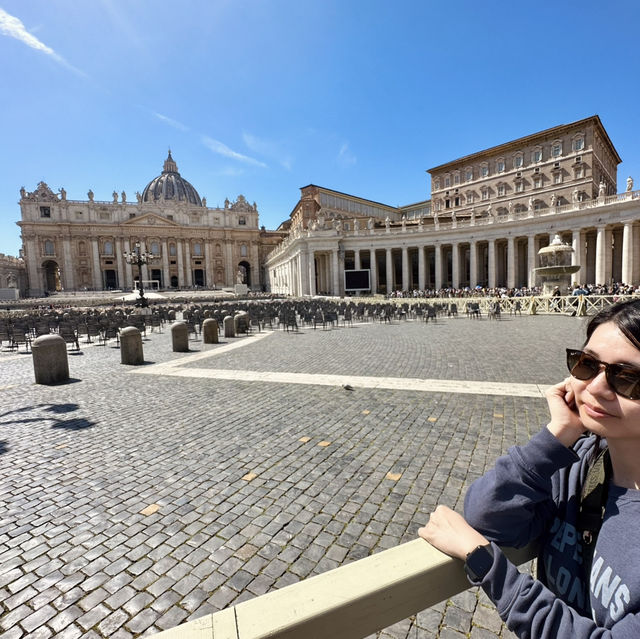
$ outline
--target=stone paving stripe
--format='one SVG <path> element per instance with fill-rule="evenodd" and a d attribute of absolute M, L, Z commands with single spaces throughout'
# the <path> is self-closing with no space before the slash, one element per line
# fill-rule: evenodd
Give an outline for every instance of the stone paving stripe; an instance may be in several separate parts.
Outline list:
<path fill-rule="evenodd" d="M 251 473 L 248 473 L 241 478 L 243 480 L 249 482 L 256 478 L 258 475 L 255 473 L 249 472 Z"/>
<path fill-rule="evenodd" d="M 332 443 L 329 441 L 322 441 L 317 444 L 317 445 L 321 447 L 326 447 L 330 445 Z"/>
<path fill-rule="evenodd" d="M 60 444 L 54 448 L 57 450 L 62 449 L 68 447 L 68 444 L 64 443 L 62 444 Z"/>
<path fill-rule="evenodd" d="M 503 414 L 495 413 L 493 414 L 494 418 L 503 418 L 504 416 Z"/>
<path fill-rule="evenodd" d="M 397 481 L 402 477 L 402 473 L 394 473 L 391 472 L 387 473 L 386 478 L 393 481 Z"/>
<path fill-rule="evenodd" d="M 364 415 L 366 415 L 370 414 L 370 411 L 366 409 L 362 411 L 363 416 Z"/>
<path fill-rule="evenodd" d="M 428 420 L 430 422 L 436 422 L 437 420 L 437 418 L 433 417 L 429 417 Z"/>
<path fill-rule="evenodd" d="M 349 376 L 349 383 L 355 387 L 408 391 L 449 393 L 542 398 L 548 386 L 537 384 L 431 379 Z M 219 379 L 228 381 L 285 383 L 341 387 L 346 382 L 345 378 L 337 375 L 307 374 L 261 371 L 222 369 L 176 369 L 175 361 L 168 364 L 153 365 L 141 370 L 133 370 L 131 374 L 172 376 L 177 377 Z"/>
<path fill-rule="evenodd" d="M 300 442 L 305 443 L 309 442 L 311 439 L 311 437 L 304 436 L 299 439 Z"/>
<path fill-rule="evenodd" d="M 153 514 L 159 510 L 160 506 L 157 504 L 151 504 L 144 509 L 139 513 L 145 516 L 148 516 Z"/>

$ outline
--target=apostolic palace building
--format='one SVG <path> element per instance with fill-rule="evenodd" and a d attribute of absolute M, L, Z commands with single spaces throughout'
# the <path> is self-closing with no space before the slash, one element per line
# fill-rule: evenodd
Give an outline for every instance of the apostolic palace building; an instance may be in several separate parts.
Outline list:
<path fill-rule="evenodd" d="M 640 284 L 640 194 L 629 177 L 622 192 L 618 194 L 617 165 L 622 161 L 597 115 L 565 125 L 558 126 L 428 169 L 431 179 L 430 199 L 398 208 L 314 185 L 305 186 L 289 218 L 274 232 L 259 226 L 258 207 L 241 196 L 219 208 L 210 208 L 190 183 L 181 176 L 170 152 L 161 173 L 129 202 L 125 193 L 114 192 L 111 201 L 97 201 L 90 190 L 87 200 L 68 200 L 64 188 L 55 193 L 42 181 L 32 193 L 21 188 L 21 228 L 29 296 L 39 296 L 47 291 L 133 289 L 138 272 L 123 258 L 135 245 L 158 258 L 142 271 L 142 279 L 161 289 L 232 287 L 240 276 L 250 289 L 290 295 L 345 294 L 345 272 L 368 270 L 369 286 L 362 292 L 383 293 L 399 290 L 505 286 L 511 287 L 533 286 L 537 253 L 557 234 L 574 248 L 573 261 L 582 267 L 572 278 L 575 283 L 607 284 L 613 281 Z"/>
<path fill-rule="evenodd" d="M 625 192 L 617 193 L 617 165 L 622 161 L 597 115 L 570 124 L 558 126 L 431 168 L 431 199 L 398 208 L 313 185 L 301 188 L 301 197 L 290 215 L 288 238 L 268 256 L 267 265 L 271 291 L 296 295 L 345 294 L 345 271 L 369 269 L 371 291 L 377 293 L 431 289 L 471 287 L 532 287 L 538 251 L 549 244 L 556 234 L 573 247 L 573 261 L 583 267 L 573 277 L 573 283 L 607 284 L 613 281 L 640 284 L 640 192 L 633 192 L 633 179 L 627 179 Z"/>

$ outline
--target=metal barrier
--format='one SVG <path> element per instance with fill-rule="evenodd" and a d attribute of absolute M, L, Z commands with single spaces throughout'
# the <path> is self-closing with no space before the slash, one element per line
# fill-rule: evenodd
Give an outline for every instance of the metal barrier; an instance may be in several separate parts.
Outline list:
<path fill-rule="evenodd" d="M 154 635 L 158 639 L 327 639 L 361 639 L 470 588 L 460 561 L 448 557 L 420 538 L 258 597 Z M 535 553 L 535 546 L 519 550 L 506 550 L 507 555 L 517 564 L 531 560 Z"/>

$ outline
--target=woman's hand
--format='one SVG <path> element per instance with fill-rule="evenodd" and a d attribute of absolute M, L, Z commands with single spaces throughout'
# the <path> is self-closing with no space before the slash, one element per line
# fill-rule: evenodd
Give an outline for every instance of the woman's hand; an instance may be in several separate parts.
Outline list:
<path fill-rule="evenodd" d="M 431 515 L 428 523 L 418 531 L 419 535 L 440 551 L 450 556 L 460 559 L 465 560 L 468 553 L 474 550 L 477 546 L 490 544 L 487 539 L 468 524 L 462 516 L 446 506 L 439 505 Z"/>
<path fill-rule="evenodd" d="M 572 377 L 568 377 L 564 381 L 549 388 L 545 393 L 551 415 L 551 422 L 546 426 L 552 434 L 567 447 L 572 446 L 585 431 L 585 428 L 580 418 L 575 401 L 575 394 L 571 382 Z"/>

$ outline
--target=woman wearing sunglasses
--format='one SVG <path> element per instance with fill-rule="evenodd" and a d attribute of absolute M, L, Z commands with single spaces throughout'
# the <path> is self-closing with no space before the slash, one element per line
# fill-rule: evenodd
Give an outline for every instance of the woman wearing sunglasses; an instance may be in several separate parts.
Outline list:
<path fill-rule="evenodd" d="M 524 446 L 511 448 L 505 456 L 498 459 L 494 468 L 471 485 L 465 498 L 465 518 L 443 506 L 439 506 L 418 534 L 440 550 L 463 560 L 471 584 L 480 585 L 496 606 L 500 616 L 519 638 L 640 638 L 640 299 L 611 306 L 589 320 L 584 350 L 566 349 L 570 376 L 546 392 L 551 421 Z M 495 544 L 520 548 L 537 539 L 539 543 L 538 579 L 520 573 Z M 591 508 L 592 524 L 595 511 L 595 525 L 585 527 L 585 483 L 592 487 L 595 471 L 588 472 L 598 458 L 601 469 L 596 508 Z"/>

